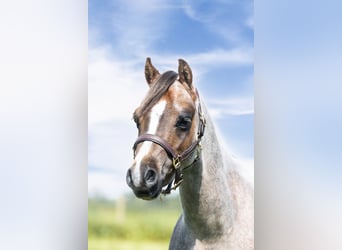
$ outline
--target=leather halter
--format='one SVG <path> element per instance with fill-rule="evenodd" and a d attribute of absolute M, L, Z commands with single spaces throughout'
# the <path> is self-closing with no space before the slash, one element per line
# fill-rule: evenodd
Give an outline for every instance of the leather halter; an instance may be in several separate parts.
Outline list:
<path fill-rule="evenodd" d="M 190 145 L 187 149 L 180 153 L 177 153 L 169 143 L 164 139 L 156 135 L 150 134 L 144 134 L 138 137 L 135 142 L 133 146 L 134 158 L 135 156 L 135 152 L 138 144 L 145 141 L 150 141 L 157 144 L 163 148 L 167 154 L 168 157 L 172 160 L 172 164 L 176 172 L 174 177 L 168 185 L 166 189 L 161 191 L 164 194 L 169 194 L 172 188 L 174 190 L 182 183 L 183 179 L 182 171 L 187 168 L 193 165 L 193 163 L 197 161 L 200 155 L 201 146 L 200 145 L 201 139 L 204 134 L 205 127 L 206 121 L 204 117 L 202 112 L 201 103 L 197 89 L 196 88 L 196 93 L 198 98 L 199 104 L 197 109 L 199 117 L 199 125 L 197 135 L 197 140 Z M 195 158 L 192 162 L 187 164 L 184 167 L 184 163 L 188 160 L 190 156 L 196 152 L 197 154 Z M 173 186 L 171 185 L 173 181 Z"/>

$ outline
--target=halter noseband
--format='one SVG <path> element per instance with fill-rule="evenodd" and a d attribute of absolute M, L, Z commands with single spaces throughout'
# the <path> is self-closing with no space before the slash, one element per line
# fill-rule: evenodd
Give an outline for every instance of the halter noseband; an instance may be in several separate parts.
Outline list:
<path fill-rule="evenodd" d="M 135 152 L 138 144 L 145 141 L 150 141 L 157 144 L 163 148 L 167 154 L 168 157 L 172 160 L 172 164 L 176 171 L 175 176 L 168 185 L 166 189 L 161 192 L 164 194 L 169 194 L 172 188 L 174 190 L 182 183 L 183 179 L 182 171 L 187 168 L 191 166 L 196 160 L 198 160 L 201 147 L 200 146 L 201 139 L 204 134 L 205 127 L 206 121 L 203 115 L 201 104 L 198 92 L 196 88 L 196 93 L 198 98 L 199 104 L 198 106 L 199 124 L 197 135 L 197 140 L 194 142 L 185 150 L 182 153 L 178 154 L 168 142 L 162 138 L 156 135 L 150 134 L 144 134 L 138 137 L 135 142 L 133 146 L 134 158 L 135 156 Z M 193 161 L 185 166 L 182 165 L 195 152 L 197 148 L 197 155 Z M 173 186 L 171 185 L 173 181 Z"/>

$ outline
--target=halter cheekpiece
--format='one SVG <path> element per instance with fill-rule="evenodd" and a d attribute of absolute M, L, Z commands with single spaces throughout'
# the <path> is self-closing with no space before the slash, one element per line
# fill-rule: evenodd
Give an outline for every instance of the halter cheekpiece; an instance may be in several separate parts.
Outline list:
<path fill-rule="evenodd" d="M 138 137 L 135 142 L 133 146 L 134 158 L 135 156 L 135 152 L 138 144 L 145 141 L 150 141 L 157 144 L 163 148 L 167 154 L 168 157 L 172 160 L 172 164 L 176 172 L 174 177 L 168 185 L 166 189 L 162 190 L 162 194 L 170 194 L 171 190 L 175 190 L 183 181 L 183 173 L 182 175 L 183 170 L 193 165 L 199 158 L 201 149 L 201 144 L 200 146 L 201 139 L 204 134 L 205 127 L 206 121 L 202 112 L 201 103 L 197 89 L 196 88 L 196 93 L 198 100 L 199 104 L 197 110 L 199 117 L 199 125 L 197 135 L 197 140 L 190 145 L 187 149 L 180 153 L 177 153 L 173 148 L 167 141 L 160 137 L 156 135 L 150 134 L 144 134 Z M 188 163 L 186 161 L 195 153 L 197 154 L 195 158 L 192 162 Z"/>

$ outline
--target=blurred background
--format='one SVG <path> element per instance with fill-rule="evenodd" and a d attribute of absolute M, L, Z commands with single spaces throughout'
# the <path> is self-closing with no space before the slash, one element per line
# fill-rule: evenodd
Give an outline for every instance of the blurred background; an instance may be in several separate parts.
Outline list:
<path fill-rule="evenodd" d="M 217 126 L 218 133 L 229 153 L 251 169 L 253 168 L 254 147 L 253 124 L 254 119 L 253 94 L 253 1 L 126 1 L 114 0 L 96 1 L 90 0 L 89 4 L 88 27 L 89 36 L 88 65 L 88 183 L 89 205 L 89 249 L 130 249 L 153 249 L 167 249 L 172 230 L 181 212 L 177 191 L 173 195 L 151 202 L 141 201 L 134 198 L 125 181 L 126 172 L 132 163 L 132 146 L 138 134 L 132 116 L 134 109 L 138 107 L 148 89 L 144 74 L 145 57 L 151 57 L 153 65 L 161 72 L 178 69 L 178 59 L 182 58 L 188 62 L 193 71 L 194 83 L 198 90 Z"/>

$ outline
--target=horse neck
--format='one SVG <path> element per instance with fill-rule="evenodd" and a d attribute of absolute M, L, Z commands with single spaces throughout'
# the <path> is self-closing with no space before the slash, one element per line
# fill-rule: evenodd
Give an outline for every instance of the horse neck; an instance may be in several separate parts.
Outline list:
<path fill-rule="evenodd" d="M 207 121 L 206 126 L 205 133 L 202 139 L 202 151 L 200 160 L 196 161 L 192 167 L 186 169 L 183 173 L 183 182 L 180 188 L 180 195 L 182 203 L 184 218 L 186 225 L 200 238 L 215 239 L 231 230 L 233 218 L 233 210 L 229 188 L 222 158 L 221 151 L 213 125 L 204 107 L 204 113 Z"/>

